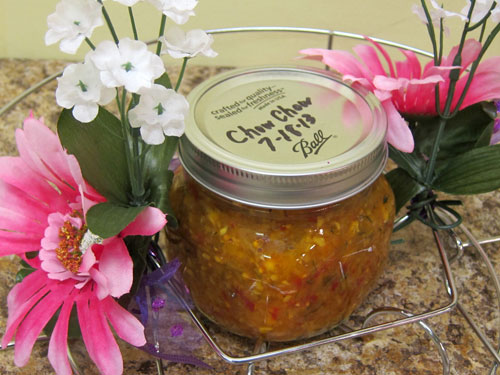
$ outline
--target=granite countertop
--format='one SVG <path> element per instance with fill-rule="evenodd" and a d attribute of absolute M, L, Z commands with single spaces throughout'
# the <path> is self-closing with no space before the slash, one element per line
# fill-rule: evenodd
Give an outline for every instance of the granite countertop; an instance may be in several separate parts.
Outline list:
<path fill-rule="evenodd" d="M 431 375 L 443 373 L 440 357 L 432 342 L 417 323 L 381 332 L 361 338 L 342 341 L 295 354 L 255 363 L 255 375 L 341 374 L 371 375 L 378 374 L 390 375 L 394 374 Z M 347 324 L 359 328 L 364 318 L 372 309 L 385 306 L 397 307 L 413 313 L 421 313 L 447 304 L 449 299 L 444 288 L 441 263 L 433 241 L 432 233 L 418 222 L 392 235 L 396 242 L 391 247 L 389 263 L 384 273 L 363 305 L 354 312 Z M 499 338 L 500 317 L 492 281 L 488 277 L 479 256 L 472 248 L 467 248 L 464 256 L 451 265 L 459 293 L 460 302 L 495 345 Z M 451 312 L 428 319 L 427 323 L 444 343 L 451 362 L 451 374 L 487 374 L 492 363 L 490 355 L 456 308 Z M 37 117 L 43 116 L 47 124 L 54 128 L 59 112 L 54 100 L 55 81 L 33 94 L 0 117 L 0 155 L 15 155 L 14 129 L 20 126 L 31 109 Z M 66 63 L 59 61 L 35 61 L 0 59 L 0 107 L 32 85 L 63 68 Z M 462 197 L 464 204 L 460 211 L 468 228 L 480 239 L 500 235 L 500 191 L 472 197 Z M 246 367 L 228 364 L 218 358 L 208 345 L 203 344 L 197 352 L 214 370 L 163 361 L 167 374 L 246 374 Z M 36 343 L 29 363 L 23 368 L 15 368 L 12 349 L 0 351 L 0 373 L 5 375 L 14 374 L 52 374 L 53 370 L 47 360 L 47 342 Z M 122 342 L 121 346 L 125 364 L 124 374 L 157 374 L 153 357 Z M 13 285 L 19 262 L 13 257 L 0 258 L 0 273 L 3 281 L 0 286 L 0 332 L 4 331 L 7 317 L 6 296 Z M 73 341 L 71 347 L 74 357 L 85 375 L 93 375 L 99 373 L 87 356 L 82 341 Z M 184 93 L 219 70 L 215 68 L 194 67 L 188 70 L 183 87 Z M 497 272 L 500 273 L 500 254 L 497 250 L 500 244 L 489 244 L 484 246 Z M 220 332 L 217 337 L 234 350 L 242 341 Z"/>

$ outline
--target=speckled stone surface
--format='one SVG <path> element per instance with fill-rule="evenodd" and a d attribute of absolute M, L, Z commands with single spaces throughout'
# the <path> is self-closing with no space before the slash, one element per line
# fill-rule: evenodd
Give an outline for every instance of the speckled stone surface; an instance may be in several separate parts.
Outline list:
<path fill-rule="evenodd" d="M 366 337 L 342 341 L 295 354 L 255 363 L 255 375 L 305 375 L 338 374 L 375 375 L 431 375 L 443 373 L 440 357 L 433 343 L 419 325 L 413 324 L 380 332 Z M 443 282 L 441 261 L 435 248 L 431 232 L 418 223 L 392 235 L 394 240 L 402 239 L 391 247 L 389 263 L 384 273 L 363 305 L 354 312 L 347 324 L 358 329 L 371 309 L 387 306 L 401 308 L 415 314 L 444 306 L 449 302 Z M 460 302 L 493 343 L 499 342 L 499 308 L 494 299 L 495 291 L 478 254 L 468 247 L 463 257 L 452 264 L 452 269 L 459 293 Z M 427 322 L 444 344 L 450 360 L 452 374 L 487 374 L 492 362 L 490 356 L 460 313 L 456 310 L 431 318 Z M 59 112 L 54 99 L 55 81 L 33 94 L 0 117 L 0 155 L 15 155 L 14 131 L 32 109 L 37 116 L 43 116 L 47 124 L 54 127 Z M 63 68 L 64 62 L 44 61 L 0 60 L 0 107 L 32 85 Z M 500 235 L 500 192 L 496 192 L 472 197 L 463 197 L 464 206 L 460 209 L 467 227 L 480 239 Z M 214 374 L 246 374 L 246 366 L 230 365 L 219 359 L 208 345 L 203 345 L 198 352 L 214 369 L 210 370 L 164 361 L 165 372 L 172 375 L 189 374 L 209 375 Z M 52 374 L 53 370 L 47 360 L 47 342 L 35 344 L 30 362 L 23 368 L 14 367 L 12 349 L 0 351 L 0 374 Z M 154 359 L 136 348 L 120 342 L 124 359 L 124 374 L 157 374 Z M 4 331 L 7 317 L 6 296 L 13 285 L 18 266 L 17 258 L 10 257 L 0 259 L 0 332 Z M 215 327 L 211 327 L 219 342 L 233 354 L 241 355 L 251 353 L 251 343 L 220 331 Z M 81 342 L 75 341 L 70 343 L 74 356 L 84 375 L 99 374 L 89 359 Z M 216 68 L 190 68 L 182 88 L 185 92 L 216 72 Z M 483 247 L 492 260 L 496 272 L 500 273 L 500 245 L 490 244 Z M 377 317 L 377 323 L 394 316 Z M 343 332 L 335 329 L 336 334 Z"/>

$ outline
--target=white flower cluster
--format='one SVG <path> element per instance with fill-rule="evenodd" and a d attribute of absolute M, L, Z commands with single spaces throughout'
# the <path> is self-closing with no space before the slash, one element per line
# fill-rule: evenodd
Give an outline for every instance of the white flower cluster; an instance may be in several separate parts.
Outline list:
<path fill-rule="evenodd" d="M 174 90 L 154 83 L 166 71 L 161 58 L 149 50 L 144 42 L 127 38 L 120 39 L 117 43 L 107 40 L 103 41 L 94 47 L 89 38 L 95 28 L 104 24 L 102 0 L 62 0 L 56 7 L 56 11 L 48 17 L 48 30 L 45 37 L 46 44 L 60 43 L 60 48 L 63 52 L 74 54 L 85 39 L 93 49 L 85 56 L 84 62 L 67 66 L 58 82 L 56 93 L 57 104 L 64 108 L 72 109 L 72 114 L 78 121 L 88 123 L 95 119 L 99 110 L 99 106 L 109 104 L 117 95 L 117 89 L 122 87 L 125 91 L 140 95 L 139 103 L 128 112 L 128 120 L 133 128 L 139 128 L 143 140 L 149 144 L 161 144 L 166 136 L 180 136 L 184 131 L 184 119 L 188 111 L 188 101 Z M 174 58 L 191 58 L 200 54 L 209 57 L 214 57 L 218 54 L 211 49 L 213 38 L 202 30 L 191 30 L 186 33 L 175 25 L 158 40 L 162 43 L 161 53 L 168 54 Z M 183 24 L 193 15 L 197 0 L 113 0 L 129 7 L 141 1 L 149 2 L 176 24 Z"/>
<path fill-rule="evenodd" d="M 490 20 L 496 23 L 500 23 L 500 2 L 496 2 L 495 8 L 493 5 L 496 0 L 476 0 L 470 16 L 470 22 L 476 23 L 482 20 L 491 10 Z M 458 13 L 445 10 L 436 0 L 429 0 L 433 8 L 428 9 L 433 25 L 438 26 L 441 20 L 446 18 L 457 17 L 464 21 L 469 20 L 469 13 L 472 5 L 471 0 L 467 0 L 466 6 Z M 422 6 L 413 5 L 412 9 L 414 13 L 418 15 L 421 20 L 425 23 L 427 23 L 425 12 Z"/>

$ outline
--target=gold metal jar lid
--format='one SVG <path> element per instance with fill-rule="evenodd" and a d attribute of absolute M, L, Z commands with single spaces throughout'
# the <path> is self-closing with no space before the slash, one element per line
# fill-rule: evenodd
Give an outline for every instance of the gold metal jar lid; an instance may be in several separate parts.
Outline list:
<path fill-rule="evenodd" d="M 354 89 L 332 73 L 305 68 L 285 67 L 261 67 L 229 71 L 205 81 L 189 94 L 190 108 L 185 134 L 180 140 L 179 155 L 185 170 L 202 185 L 215 193 L 235 201 L 258 207 L 292 209 L 315 207 L 339 201 L 355 194 L 371 184 L 381 174 L 387 159 L 387 147 L 385 139 L 387 121 L 384 109 L 372 93 Z"/>

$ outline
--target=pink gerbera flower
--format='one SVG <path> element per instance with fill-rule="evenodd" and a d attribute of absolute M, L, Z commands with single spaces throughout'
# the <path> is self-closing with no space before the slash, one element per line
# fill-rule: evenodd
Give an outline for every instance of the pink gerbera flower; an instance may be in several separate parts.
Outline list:
<path fill-rule="evenodd" d="M 347 81 L 359 84 L 373 92 L 381 102 L 388 116 L 389 125 L 387 135 L 388 142 L 401 151 L 411 152 L 414 146 L 413 137 L 404 119 L 400 114 L 423 115 L 436 116 L 435 85 L 439 84 L 440 109 L 444 108 L 450 82 L 449 77 L 450 71 L 455 68 L 452 64 L 459 48 L 454 47 L 448 56 L 443 58 L 440 66 L 435 66 L 433 62 L 429 62 L 423 69 L 415 53 L 405 50 L 401 50 L 406 60 L 393 62 L 384 48 L 374 41 L 368 39 L 375 47 L 364 44 L 358 45 L 353 48 L 359 59 L 348 52 L 339 50 L 315 49 L 315 48 L 299 51 L 309 58 L 321 61 L 343 75 L 343 78 Z M 500 57 L 495 57 L 484 61 L 479 66 L 477 70 L 460 109 L 485 100 L 491 100 L 500 97 Z M 465 42 L 462 54 L 461 74 L 456 86 L 452 107 L 456 106 L 465 86 L 468 76 L 467 68 L 477 59 L 481 49 L 481 43 L 472 39 Z M 385 69 L 377 51 L 382 55 L 387 64 L 388 69 Z"/>
<path fill-rule="evenodd" d="M 136 318 L 117 303 L 115 299 L 130 291 L 133 279 L 133 263 L 123 239 L 127 235 L 152 235 L 160 230 L 166 223 L 164 214 L 156 208 L 147 208 L 126 228 L 117 236 L 102 240 L 88 231 L 85 222 L 85 212 L 94 204 L 105 200 L 84 181 L 76 158 L 64 151 L 56 135 L 41 122 L 31 117 L 24 121 L 24 130 L 17 129 L 16 139 L 20 157 L 0 157 L 0 256 L 16 254 L 26 260 L 35 270 L 11 290 L 8 296 L 8 318 L 6 330 L 2 340 L 2 348 L 16 335 L 15 360 L 16 366 L 24 366 L 28 361 L 34 344 L 41 331 L 52 317 L 59 311 L 58 319 L 50 339 L 48 357 L 57 374 L 72 374 L 67 355 L 67 342 L 69 318 L 72 310 L 75 305 L 83 339 L 91 358 L 96 364 L 102 374 L 122 374 L 123 363 L 120 351 L 109 326 L 110 323 L 117 335 L 132 345 L 141 346 L 145 344 L 144 327 Z M 38 252 L 34 259 L 26 259 L 25 252 Z"/>

